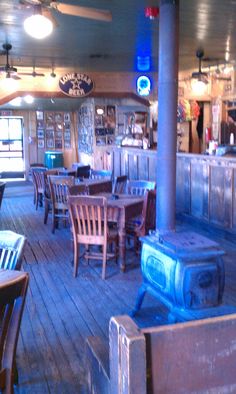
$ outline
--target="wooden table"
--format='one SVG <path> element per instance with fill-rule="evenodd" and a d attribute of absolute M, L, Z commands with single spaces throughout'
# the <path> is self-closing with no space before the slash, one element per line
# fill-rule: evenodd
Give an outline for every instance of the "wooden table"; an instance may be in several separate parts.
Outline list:
<path fill-rule="evenodd" d="M 112 190 L 112 181 L 109 179 L 108 178 L 100 179 L 84 178 L 81 182 L 81 180 L 77 178 L 75 180 L 75 184 L 81 185 L 85 185 L 87 189 L 89 195 L 92 195 L 100 193 L 110 193 Z"/>
<path fill-rule="evenodd" d="M 116 200 L 112 198 L 112 194 L 103 193 L 98 194 L 107 198 L 108 212 L 108 221 L 116 222 L 118 226 L 119 244 L 119 265 L 122 272 L 126 271 L 125 270 L 125 264 L 126 242 L 126 232 L 125 228 L 126 222 L 130 219 L 135 217 L 141 214 L 142 212 L 144 198 L 140 196 L 139 197 L 132 195 L 117 195 L 120 197 Z"/>

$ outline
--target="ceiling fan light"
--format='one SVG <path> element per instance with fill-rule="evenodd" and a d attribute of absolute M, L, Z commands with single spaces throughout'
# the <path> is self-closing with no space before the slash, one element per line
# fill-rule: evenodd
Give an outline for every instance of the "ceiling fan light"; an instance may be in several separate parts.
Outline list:
<path fill-rule="evenodd" d="M 53 25 L 51 21 L 51 20 L 40 14 L 34 14 L 24 20 L 24 28 L 27 34 L 28 34 L 32 37 L 38 39 L 43 39 L 50 35 L 52 33 L 53 29 Z"/>
<path fill-rule="evenodd" d="M 24 98 L 24 101 L 28 104 L 32 104 L 34 101 L 34 97 L 30 95 L 26 95 Z"/>
<path fill-rule="evenodd" d="M 194 93 L 195 94 L 200 96 L 202 95 L 207 92 L 206 91 L 207 83 L 200 79 L 194 79 L 196 80 L 192 80 L 191 87 L 192 85 L 192 89 Z"/>

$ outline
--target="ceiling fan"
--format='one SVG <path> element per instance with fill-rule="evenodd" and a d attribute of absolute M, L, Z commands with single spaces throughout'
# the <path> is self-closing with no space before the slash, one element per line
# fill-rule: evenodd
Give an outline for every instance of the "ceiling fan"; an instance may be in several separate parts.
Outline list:
<path fill-rule="evenodd" d="M 30 76 L 35 77 L 43 77 L 46 75 L 43 73 L 39 73 L 35 71 L 35 66 L 33 66 L 33 70 L 30 74 L 30 72 L 19 72 L 18 75 Z"/>
<path fill-rule="evenodd" d="M 199 67 L 198 71 L 192 73 L 191 79 L 197 79 L 197 80 L 205 83 L 206 85 L 208 82 L 208 74 L 205 72 L 203 72 L 201 67 L 202 61 L 204 55 L 204 51 L 202 49 L 198 49 L 196 52 L 196 56 L 198 59 L 199 63 Z"/>
<path fill-rule="evenodd" d="M 59 13 L 64 14 L 75 16 L 103 21 L 108 22 L 112 21 L 112 15 L 110 11 L 106 10 L 99 9 L 80 6 L 76 5 L 66 4 L 56 1 L 44 0 L 19 0 L 20 8 L 25 7 L 24 8 L 28 9 L 32 8 L 34 11 L 34 7 L 41 7 L 42 13 L 50 19 L 54 20 L 50 10 L 54 10 Z"/>
<path fill-rule="evenodd" d="M 5 73 L 6 78 L 10 78 L 18 80 L 18 79 L 22 79 L 17 75 L 17 68 L 14 67 L 10 65 L 9 60 L 9 53 L 12 48 L 12 45 L 8 43 L 2 44 L 3 50 L 1 53 L 2 55 L 6 55 L 6 63 L 4 66 L 0 66 L 0 73 Z"/>

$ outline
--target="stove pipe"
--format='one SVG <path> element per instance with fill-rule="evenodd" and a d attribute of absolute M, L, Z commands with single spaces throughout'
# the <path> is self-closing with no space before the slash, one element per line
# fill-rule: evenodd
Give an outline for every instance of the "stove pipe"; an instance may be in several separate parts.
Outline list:
<path fill-rule="evenodd" d="M 159 60 L 158 83 L 158 137 L 157 160 L 157 208 L 156 227 L 157 233 L 161 234 L 175 231 L 176 176 L 176 162 L 177 122 L 178 73 L 179 39 L 179 0 L 160 0 L 160 7 L 159 30 Z"/>

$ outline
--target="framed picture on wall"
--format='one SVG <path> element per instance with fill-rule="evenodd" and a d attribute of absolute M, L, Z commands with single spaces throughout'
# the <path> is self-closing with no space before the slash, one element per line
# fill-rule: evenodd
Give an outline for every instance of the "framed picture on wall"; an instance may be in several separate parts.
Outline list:
<path fill-rule="evenodd" d="M 44 124 L 43 120 L 37 120 L 37 128 L 42 128 L 40 129 L 44 128 Z"/>
<path fill-rule="evenodd" d="M 44 138 L 44 130 L 42 129 L 38 129 L 37 132 L 37 137 L 40 139 Z"/>
<path fill-rule="evenodd" d="M 64 113 L 64 122 L 70 122 L 70 113 Z"/>
<path fill-rule="evenodd" d="M 62 138 L 63 132 L 61 131 L 56 131 L 55 134 L 55 138 L 60 139 Z"/>
<path fill-rule="evenodd" d="M 69 141 L 65 141 L 64 144 L 65 149 L 70 149 L 71 147 L 71 142 Z"/>
<path fill-rule="evenodd" d="M 97 115 L 95 117 L 95 128 L 100 127 L 104 126 L 103 125 L 103 116 Z"/>
<path fill-rule="evenodd" d="M 49 139 L 53 139 L 54 137 L 54 130 L 47 129 L 46 132 L 46 138 Z"/>
<path fill-rule="evenodd" d="M 54 148 L 54 140 L 52 139 L 47 139 L 46 145 L 47 143 L 47 148 L 51 148 L 49 149 Z"/>
<path fill-rule="evenodd" d="M 62 139 L 55 139 L 55 148 L 58 149 L 62 149 Z"/>
<path fill-rule="evenodd" d="M 43 120 L 44 119 L 44 115 L 43 111 L 36 111 L 36 119 L 39 120 Z"/>
<path fill-rule="evenodd" d="M 47 112 L 46 115 L 46 121 L 49 125 L 50 124 L 54 122 L 54 113 Z"/>
<path fill-rule="evenodd" d="M 42 148 L 40 149 L 44 148 L 45 145 L 44 140 L 45 139 L 38 139 L 38 147 L 39 149 Z"/>
<path fill-rule="evenodd" d="M 63 120 L 63 118 L 62 113 L 56 113 L 55 116 L 55 122 L 62 122 Z"/>
<path fill-rule="evenodd" d="M 109 116 L 115 118 L 115 106 L 111 105 L 107 105 L 107 116 Z"/>
<path fill-rule="evenodd" d="M 70 131 L 65 131 L 64 134 L 64 139 L 66 140 L 70 140 L 71 139 L 71 135 Z"/>
<path fill-rule="evenodd" d="M 61 123 L 56 123 L 56 127 L 55 127 L 57 131 L 63 130 L 63 124 Z"/>

